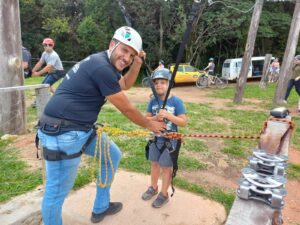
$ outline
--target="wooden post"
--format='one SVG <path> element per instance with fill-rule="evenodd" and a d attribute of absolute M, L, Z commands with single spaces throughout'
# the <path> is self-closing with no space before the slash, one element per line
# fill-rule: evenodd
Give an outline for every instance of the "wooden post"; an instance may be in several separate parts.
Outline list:
<path fill-rule="evenodd" d="M 276 89 L 273 101 L 274 103 L 279 104 L 283 103 L 284 98 L 286 93 L 288 82 L 291 76 L 290 70 L 292 65 L 294 56 L 295 56 L 296 48 L 298 43 L 300 28 L 300 1 L 297 1 L 295 7 L 292 22 L 289 33 L 288 41 L 286 47 L 284 56 L 281 68 L 280 69 L 278 85 Z"/>
<path fill-rule="evenodd" d="M 39 119 L 41 116 L 47 103 L 51 96 L 50 91 L 50 87 L 46 87 L 48 88 L 39 88 L 35 89 L 37 105 L 37 115 Z"/>
<path fill-rule="evenodd" d="M 269 68 L 272 56 L 272 54 L 266 54 L 264 62 L 263 71 L 262 77 L 260 83 L 260 87 L 262 88 L 266 88 L 268 83 L 268 76 Z"/>
<path fill-rule="evenodd" d="M 242 62 L 242 66 L 241 71 L 239 77 L 237 81 L 236 91 L 234 99 L 235 104 L 236 103 L 241 103 L 245 84 L 246 84 L 247 77 L 249 70 L 249 68 L 254 49 L 255 42 L 258 28 L 261 14 L 263 6 L 263 0 L 256 0 L 254 10 L 253 12 L 250 26 L 247 39 L 247 44 L 246 44 L 244 56 Z"/>
<path fill-rule="evenodd" d="M 0 1 L 0 55 L 1 59 L 0 62 L 0 88 L 5 87 L 9 87 L 19 85 L 23 85 L 24 80 L 23 75 L 21 51 L 21 34 L 20 25 L 19 0 L 10 0 L 8 1 Z M 1 93 L 0 98 L 0 133 L 21 134 L 26 132 L 25 100 L 24 96 L 24 92 L 20 91 L 14 91 L 16 92 Z"/>
<path fill-rule="evenodd" d="M 244 200 L 236 197 L 227 219 L 226 225 L 256 225 L 260 224 L 265 225 L 282 225 L 281 216 L 281 210 L 274 209 L 267 205 L 258 201 L 250 200 Z M 288 150 L 292 133 L 289 122 L 292 118 L 289 116 L 283 121 L 277 121 L 270 119 L 268 121 L 267 126 L 264 131 L 260 137 L 259 149 L 264 149 L 267 153 L 274 154 L 279 154 L 283 155 L 288 156 Z"/>

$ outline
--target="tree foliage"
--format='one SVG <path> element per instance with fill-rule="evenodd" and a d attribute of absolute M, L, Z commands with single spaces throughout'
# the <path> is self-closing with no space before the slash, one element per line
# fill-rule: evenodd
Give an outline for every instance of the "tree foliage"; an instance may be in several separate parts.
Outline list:
<path fill-rule="evenodd" d="M 52 37 L 56 42 L 56 50 L 63 60 L 79 60 L 94 52 L 106 49 L 115 29 L 126 24 L 120 9 L 119 0 L 20 0 L 21 21 L 23 45 L 29 48 L 36 58 L 41 50 L 41 43 L 44 37 Z M 226 58 L 243 57 L 252 11 L 244 13 L 253 6 L 254 0 L 241 1 L 237 0 L 224 0 L 210 5 L 206 4 L 204 9 L 194 25 L 190 40 L 185 49 L 184 62 L 189 62 L 200 69 L 207 64 L 208 58 L 215 57 L 220 68 Z M 139 31 L 143 39 L 144 49 L 147 53 L 147 62 L 154 68 L 161 57 L 168 63 L 174 63 L 186 27 L 193 0 L 123 0 L 123 5 L 132 22 L 132 26 Z M 257 37 L 254 55 L 263 55 L 270 53 L 280 58 L 283 57 L 294 7 L 294 3 L 284 2 L 266 2 L 264 5 Z"/>

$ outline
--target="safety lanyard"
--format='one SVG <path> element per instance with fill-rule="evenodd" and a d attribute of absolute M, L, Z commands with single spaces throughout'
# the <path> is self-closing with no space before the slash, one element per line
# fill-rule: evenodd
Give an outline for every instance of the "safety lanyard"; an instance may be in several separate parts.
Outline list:
<path fill-rule="evenodd" d="M 164 109 L 166 105 L 170 92 L 171 88 L 173 85 L 174 81 L 178 68 L 179 64 L 181 61 L 183 54 L 186 43 L 187 44 L 192 28 L 193 23 L 196 17 L 196 16 L 200 10 L 201 6 L 204 6 L 204 4 L 201 5 L 201 0 L 194 0 L 194 1 L 190 15 L 189 20 L 186 31 L 185 31 L 180 47 L 177 55 L 176 62 L 172 75 L 169 86 L 167 92 L 166 97 L 164 100 L 162 107 L 162 109 Z"/>
<path fill-rule="evenodd" d="M 143 57 L 143 61 L 146 66 L 146 70 L 147 76 L 149 79 L 149 83 L 153 94 L 157 102 L 159 110 L 161 108 L 158 94 L 157 93 L 154 86 L 154 83 L 151 76 L 151 71 L 149 66 L 145 61 Z"/>

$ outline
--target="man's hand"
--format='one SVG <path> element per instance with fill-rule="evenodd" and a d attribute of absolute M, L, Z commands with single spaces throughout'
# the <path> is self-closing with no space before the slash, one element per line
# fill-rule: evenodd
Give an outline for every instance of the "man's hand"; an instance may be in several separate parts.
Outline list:
<path fill-rule="evenodd" d="M 160 133 L 161 133 L 166 130 L 166 126 L 164 122 L 152 121 L 151 122 L 149 127 L 147 127 L 147 128 L 157 134 Z"/>
<path fill-rule="evenodd" d="M 141 64 L 143 63 L 143 58 L 145 61 L 146 55 L 147 54 L 143 51 L 142 50 L 139 54 L 135 55 L 134 60 L 134 62 Z"/>
<path fill-rule="evenodd" d="M 300 76 L 299 76 L 295 78 L 295 82 L 296 81 L 300 79 Z"/>

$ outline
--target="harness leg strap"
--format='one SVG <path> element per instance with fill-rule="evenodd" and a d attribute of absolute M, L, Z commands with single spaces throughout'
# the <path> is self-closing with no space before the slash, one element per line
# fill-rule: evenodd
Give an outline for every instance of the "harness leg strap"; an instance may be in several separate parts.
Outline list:
<path fill-rule="evenodd" d="M 43 156 L 45 160 L 52 161 L 58 161 L 62 160 L 71 159 L 79 157 L 84 153 L 86 149 L 97 134 L 96 129 L 97 128 L 93 128 L 92 132 L 87 140 L 84 144 L 79 152 L 69 155 L 62 151 L 53 150 L 43 147 Z"/>

